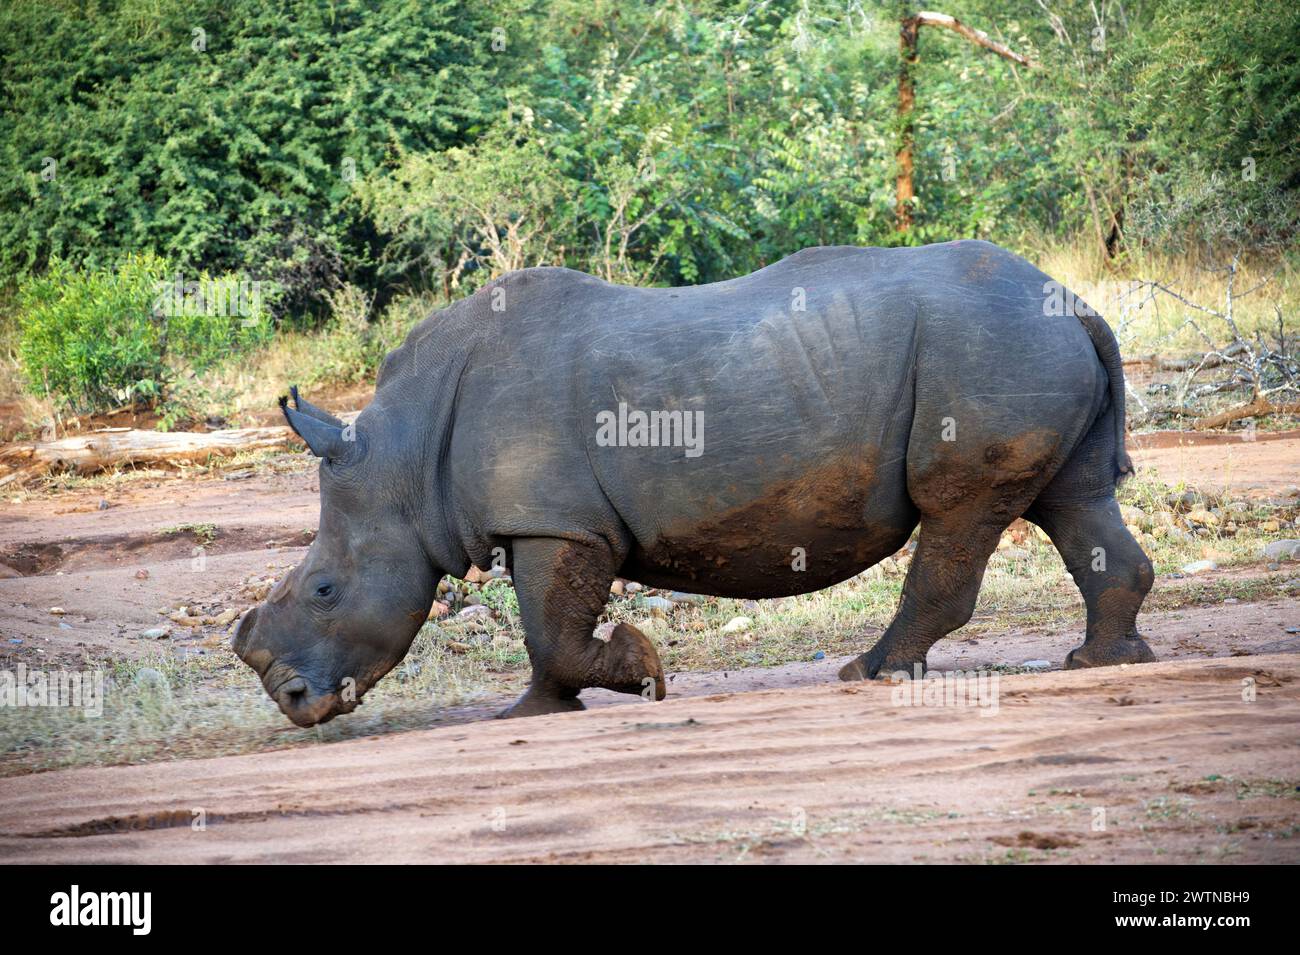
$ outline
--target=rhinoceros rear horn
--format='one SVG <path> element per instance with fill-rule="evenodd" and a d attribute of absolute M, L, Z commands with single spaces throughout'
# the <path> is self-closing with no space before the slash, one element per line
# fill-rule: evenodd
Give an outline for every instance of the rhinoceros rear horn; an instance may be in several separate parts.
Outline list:
<path fill-rule="evenodd" d="M 314 455 L 321 458 L 344 463 L 358 452 L 358 445 L 352 428 L 322 420 L 289 406 L 287 397 L 281 396 L 279 404 L 290 427 L 302 438 Z"/>

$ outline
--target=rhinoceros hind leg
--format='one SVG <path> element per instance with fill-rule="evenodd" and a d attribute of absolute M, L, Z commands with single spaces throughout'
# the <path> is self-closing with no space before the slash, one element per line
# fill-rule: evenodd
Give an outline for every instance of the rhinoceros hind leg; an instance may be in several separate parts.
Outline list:
<path fill-rule="evenodd" d="M 659 700 L 665 696 L 663 668 L 655 648 L 641 632 L 629 624 L 618 624 L 606 640 L 593 635 L 597 619 L 604 608 L 617 564 L 608 545 L 550 538 L 524 538 L 513 541 L 513 572 L 533 675 L 530 689 L 504 716 L 534 715 L 582 708 L 577 694 L 586 687 L 598 687 Z"/>
<path fill-rule="evenodd" d="M 1099 500 L 1061 505 L 1038 502 L 1027 516 L 1045 530 L 1061 554 L 1070 573 L 1083 596 L 1088 614 L 1085 642 L 1066 656 L 1065 667 L 1069 669 L 1154 661 L 1157 657 L 1136 630 L 1136 616 L 1154 581 L 1153 565 L 1125 527 L 1117 502 L 1110 493 Z"/>

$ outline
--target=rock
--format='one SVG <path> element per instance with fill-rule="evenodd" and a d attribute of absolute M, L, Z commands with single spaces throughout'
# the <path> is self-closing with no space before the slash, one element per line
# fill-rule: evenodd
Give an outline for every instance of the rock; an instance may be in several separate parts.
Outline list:
<path fill-rule="evenodd" d="M 146 580 L 150 578 L 150 572 L 146 569 L 142 568 L 137 570 L 134 575 L 136 579 L 142 580 Z"/>
<path fill-rule="evenodd" d="M 640 598 L 639 605 L 654 612 L 659 612 L 666 613 L 675 608 L 676 604 L 671 599 L 656 595 Z"/>
<path fill-rule="evenodd" d="M 111 506 L 109 502 L 105 499 L 101 499 L 98 503 L 98 510 L 107 510 Z"/>
<path fill-rule="evenodd" d="M 702 595 L 674 591 L 669 594 L 669 599 L 676 603 L 684 603 L 696 605 L 703 604 L 707 598 Z"/>
<path fill-rule="evenodd" d="M 67 614 L 65 608 L 58 606 L 50 607 L 48 612 L 53 615 L 60 616 Z"/>
<path fill-rule="evenodd" d="M 466 606 L 454 616 L 457 621 L 469 621 L 490 618 L 491 614 L 491 609 L 485 605 L 481 604 L 473 604 L 475 605 Z"/>
<path fill-rule="evenodd" d="M 166 639 L 170 633 L 170 628 L 166 627 L 157 627 L 143 631 L 140 636 L 145 639 Z"/>
<path fill-rule="evenodd" d="M 1183 574 L 1193 575 L 1217 569 L 1217 564 L 1212 560 L 1200 560 L 1185 565 L 1179 569 Z"/>
<path fill-rule="evenodd" d="M 1248 503 L 1240 501 L 1235 501 L 1224 504 L 1224 510 L 1225 510 L 1237 513 L 1243 513 L 1250 510 L 1250 506 Z"/>
<path fill-rule="evenodd" d="M 815 661 L 823 660 L 826 656 L 824 652 L 819 650 L 814 653 L 812 659 Z"/>
<path fill-rule="evenodd" d="M 623 596 L 625 592 L 624 582 L 620 579 L 616 579 L 611 583 L 610 590 L 611 595 L 616 596 Z"/>
<path fill-rule="evenodd" d="M 438 581 L 436 589 L 437 595 L 441 596 L 447 593 L 453 589 L 449 581 L 444 578 Z"/>
<path fill-rule="evenodd" d="M 1045 660 L 1037 659 L 1025 661 L 1021 666 L 1026 669 L 1049 669 L 1052 665 L 1051 661 Z"/>
<path fill-rule="evenodd" d="M 1263 551 L 1264 557 L 1270 560 L 1278 561 L 1294 559 L 1300 559 L 1300 539 L 1291 539 L 1287 538 L 1271 542 L 1264 546 Z"/>
<path fill-rule="evenodd" d="M 1191 523 L 1208 527 L 1218 526 L 1220 522 L 1220 518 L 1210 511 L 1201 508 L 1197 508 L 1188 512 L 1186 516 L 1186 520 Z"/>
<path fill-rule="evenodd" d="M 639 592 L 643 589 L 643 585 L 635 581 L 628 581 L 625 586 L 626 593 L 633 594 Z"/>
<path fill-rule="evenodd" d="M 1121 504 L 1120 507 L 1121 518 L 1125 524 L 1135 524 L 1141 526 L 1147 519 L 1147 515 L 1141 508 L 1131 505 Z"/>
<path fill-rule="evenodd" d="M 1026 561 L 1031 558 L 1031 554 L 1027 551 L 1013 546 L 1002 550 L 1002 556 L 1008 560 L 1015 561 Z"/>
<path fill-rule="evenodd" d="M 240 612 L 237 608 L 230 608 L 213 617 L 214 624 L 220 626 L 228 626 L 235 618 L 239 616 Z"/>
<path fill-rule="evenodd" d="M 490 575 L 480 570 L 475 566 L 471 565 L 464 578 L 467 583 L 480 584 L 489 579 Z"/>
<path fill-rule="evenodd" d="M 1196 507 L 1201 499 L 1200 495 L 1193 490 L 1189 489 L 1182 492 L 1176 492 L 1167 496 L 1165 500 L 1167 505 L 1177 509 L 1190 510 Z"/>
<path fill-rule="evenodd" d="M 1270 562 L 1266 564 L 1266 569 L 1270 571 L 1276 571 L 1281 569 L 1281 564 L 1277 562 Z"/>
<path fill-rule="evenodd" d="M 739 616 L 733 618 L 721 627 L 721 632 L 728 634 L 744 633 L 752 628 L 753 622 L 751 618 L 744 616 Z"/>
<path fill-rule="evenodd" d="M 134 682 L 137 686 L 170 690 L 169 682 L 162 672 L 152 667 L 143 667 L 135 673 Z"/>
<path fill-rule="evenodd" d="M 466 595 L 464 602 L 467 607 L 481 605 L 482 601 L 481 597 L 475 593 L 470 593 Z"/>
<path fill-rule="evenodd" d="M 1281 528 L 1280 522 L 1274 519 L 1271 519 L 1260 522 L 1258 526 L 1259 530 L 1264 533 L 1278 533 Z"/>
<path fill-rule="evenodd" d="M 439 600 L 435 600 L 430 609 L 427 619 L 431 620 L 435 620 L 447 615 L 450 611 L 450 606 L 446 602 Z"/>

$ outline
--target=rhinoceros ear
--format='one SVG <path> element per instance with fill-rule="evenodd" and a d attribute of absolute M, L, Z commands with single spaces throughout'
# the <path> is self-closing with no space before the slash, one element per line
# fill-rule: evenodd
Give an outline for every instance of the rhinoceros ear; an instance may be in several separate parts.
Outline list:
<path fill-rule="evenodd" d="M 289 406 L 287 397 L 282 396 L 279 401 L 281 409 L 290 427 L 302 438 L 314 455 L 323 459 L 339 462 L 346 462 L 358 453 L 358 443 L 350 428 L 323 421 Z"/>
<path fill-rule="evenodd" d="M 344 422 L 335 416 L 301 398 L 297 386 L 293 385 L 290 389 L 291 398 L 295 409 L 323 422 L 328 423 L 340 428 L 344 428 Z"/>

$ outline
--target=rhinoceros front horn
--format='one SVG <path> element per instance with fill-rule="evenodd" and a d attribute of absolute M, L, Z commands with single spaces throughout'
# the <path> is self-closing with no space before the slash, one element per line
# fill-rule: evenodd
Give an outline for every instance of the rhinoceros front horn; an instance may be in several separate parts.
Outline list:
<path fill-rule="evenodd" d="M 351 428 L 325 421 L 303 411 L 297 410 L 289 406 L 287 397 L 281 396 L 279 404 L 289 425 L 303 440 L 316 457 L 338 461 L 346 461 L 357 452 L 357 442 Z"/>
<path fill-rule="evenodd" d="M 298 387 L 294 385 L 290 389 L 291 398 L 295 409 L 320 421 L 334 425 L 340 428 L 344 428 L 344 422 L 330 413 L 310 403 L 300 395 Z"/>

